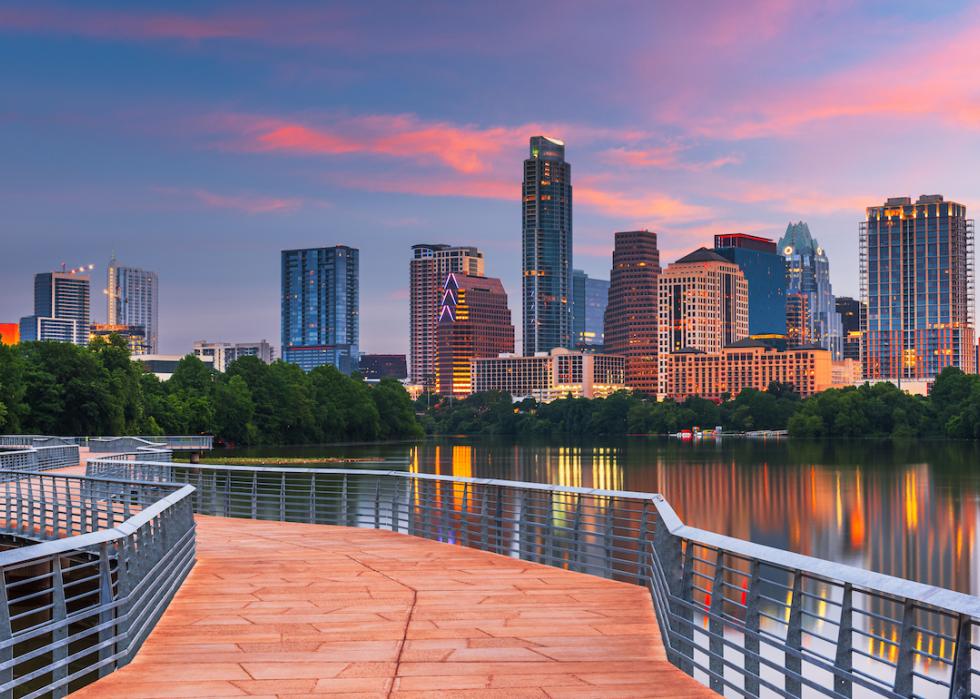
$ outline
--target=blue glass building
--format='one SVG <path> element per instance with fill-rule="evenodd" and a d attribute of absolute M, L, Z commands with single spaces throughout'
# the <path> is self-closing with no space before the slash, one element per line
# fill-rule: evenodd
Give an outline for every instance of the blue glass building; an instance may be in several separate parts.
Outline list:
<path fill-rule="evenodd" d="M 610 281 L 589 277 L 583 270 L 573 270 L 572 284 L 573 310 L 573 338 L 575 349 L 601 351 L 604 343 L 604 316 L 608 301 Z"/>
<path fill-rule="evenodd" d="M 347 246 L 340 245 L 333 247 L 281 251 L 282 308 L 281 313 L 281 328 L 282 356 L 285 361 L 296 364 L 306 371 L 329 364 L 348 374 L 357 369 L 357 359 L 359 355 L 359 250 Z"/>
<path fill-rule="evenodd" d="M 556 347 L 568 348 L 572 346 L 572 196 L 570 164 L 565 161 L 565 145 L 560 141 L 542 136 L 535 136 L 530 139 L 530 157 L 524 161 L 522 212 L 522 275 L 523 347 L 525 355 L 530 356 L 537 352 L 547 352 Z"/>
<path fill-rule="evenodd" d="M 749 335 L 772 334 L 782 335 L 786 333 L 786 301 L 787 273 L 785 260 L 778 252 L 775 240 L 738 233 L 715 235 L 715 251 L 741 269 L 748 283 Z"/>
<path fill-rule="evenodd" d="M 812 236 L 807 224 L 802 222 L 788 224 L 785 235 L 777 242 L 787 264 L 787 334 L 792 346 L 816 344 L 830 351 L 834 360 L 842 359 L 843 333 L 841 318 L 836 309 L 836 300 L 832 290 L 829 269 L 829 259 L 824 250 Z"/>

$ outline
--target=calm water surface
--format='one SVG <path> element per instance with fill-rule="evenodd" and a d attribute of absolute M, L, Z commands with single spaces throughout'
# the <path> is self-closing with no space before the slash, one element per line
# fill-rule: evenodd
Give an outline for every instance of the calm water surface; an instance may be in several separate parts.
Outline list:
<path fill-rule="evenodd" d="M 716 532 L 972 594 L 980 593 L 980 561 L 976 548 L 980 495 L 980 450 L 974 443 L 941 441 L 908 443 L 767 441 L 739 439 L 690 443 L 654 438 L 623 438 L 574 442 L 513 440 L 482 438 L 443 438 L 415 444 L 337 446 L 242 450 L 224 453 L 237 456 L 306 456 L 402 459 L 407 469 L 447 475 L 500 478 L 565 485 L 663 493 L 686 523 Z"/>

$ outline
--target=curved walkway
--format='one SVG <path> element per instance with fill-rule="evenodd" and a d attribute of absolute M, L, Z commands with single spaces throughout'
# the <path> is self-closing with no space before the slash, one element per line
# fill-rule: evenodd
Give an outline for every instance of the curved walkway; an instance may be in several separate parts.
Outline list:
<path fill-rule="evenodd" d="M 198 516 L 197 521 L 198 562 L 134 662 L 71 696 L 92 698 L 261 696 L 287 697 L 330 694 L 357 697 L 714 697 L 718 696 L 667 662 L 648 593 L 642 588 L 465 548 L 383 531 Z"/>

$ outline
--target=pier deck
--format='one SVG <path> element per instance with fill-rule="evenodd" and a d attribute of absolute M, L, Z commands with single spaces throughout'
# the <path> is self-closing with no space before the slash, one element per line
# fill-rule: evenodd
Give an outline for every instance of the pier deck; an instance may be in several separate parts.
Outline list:
<path fill-rule="evenodd" d="M 331 694 L 355 697 L 714 697 L 718 696 L 667 662 L 648 592 L 639 587 L 474 550 L 383 531 L 328 526 L 198 516 L 197 521 L 198 563 L 133 662 L 71 696 L 82 698 L 265 696 L 284 697 Z"/>

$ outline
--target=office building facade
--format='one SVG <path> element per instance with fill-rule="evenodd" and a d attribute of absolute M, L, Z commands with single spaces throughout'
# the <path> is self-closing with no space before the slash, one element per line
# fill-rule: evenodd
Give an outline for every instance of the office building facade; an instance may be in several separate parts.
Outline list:
<path fill-rule="evenodd" d="M 107 273 L 107 325 L 126 326 L 143 329 L 144 340 L 138 352 L 134 348 L 134 353 L 144 353 L 155 354 L 159 351 L 158 324 L 158 277 L 155 272 L 119 265 L 114 256 L 110 261 Z"/>
<path fill-rule="evenodd" d="M 785 258 L 778 252 L 776 242 L 771 239 L 738 233 L 716 235 L 714 239 L 714 251 L 739 266 L 748 283 L 749 303 L 749 334 L 754 335 L 782 335 L 786 333 L 786 297 L 787 275 Z"/>
<path fill-rule="evenodd" d="M 308 371 L 319 366 L 331 365 L 348 374 L 355 370 L 359 353 L 359 251 L 355 248 L 339 245 L 333 247 L 287 250 L 281 252 L 281 287 L 282 291 L 281 330 L 282 358 Z"/>
<path fill-rule="evenodd" d="M 256 342 L 243 342 L 239 343 L 223 342 L 210 342 L 203 340 L 195 341 L 193 345 L 193 354 L 203 360 L 211 358 L 215 369 L 220 372 L 225 372 L 230 364 L 240 358 L 248 356 L 254 356 L 267 364 L 271 364 L 274 360 L 275 349 L 270 343 L 263 339 Z"/>
<path fill-rule="evenodd" d="M 909 197 L 890 198 L 883 205 L 868 207 L 866 219 L 860 227 L 861 301 L 866 306 L 862 354 L 865 377 L 869 379 L 912 380 L 930 380 L 950 365 L 970 374 L 976 371 L 974 324 L 974 276 L 973 221 L 967 218 L 966 207 L 937 195 L 921 196 L 914 204 Z"/>
<path fill-rule="evenodd" d="M 607 305 L 610 282 L 606 280 L 593 278 L 581 270 L 573 270 L 572 282 L 573 314 L 573 344 L 577 350 L 594 350 L 601 351 L 604 343 L 604 316 Z"/>
<path fill-rule="evenodd" d="M 628 389 L 625 381 L 626 357 L 593 352 L 585 352 L 556 348 L 550 352 L 528 357 L 511 355 L 477 358 L 472 361 L 473 392 L 499 391 L 509 393 L 515 401 L 529 397 L 541 402 L 548 402 L 565 397 L 604 398 L 617 391 Z"/>
<path fill-rule="evenodd" d="M 605 337 L 604 352 L 625 357 L 625 381 L 633 390 L 656 396 L 658 391 L 659 317 L 659 287 L 661 271 L 656 233 L 644 230 L 615 232 L 608 302 L 604 319 Z"/>
<path fill-rule="evenodd" d="M 831 353 L 822 347 L 801 348 L 779 351 L 760 341 L 745 339 L 714 352 L 687 349 L 667 355 L 665 359 L 664 397 L 679 401 L 695 396 L 717 401 L 736 396 L 747 387 L 764 392 L 772 382 L 790 384 L 803 398 L 832 387 L 834 374 Z"/>
<path fill-rule="evenodd" d="M 473 392 L 471 360 L 481 357 L 493 357 L 514 351 L 514 330 L 504 288 L 499 279 L 450 272 L 444 283 L 437 333 L 436 380 L 435 389 L 440 395 L 464 397 Z"/>
<path fill-rule="evenodd" d="M 364 379 L 370 381 L 376 381 L 386 378 L 398 380 L 403 380 L 407 378 L 407 369 L 406 356 L 402 354 L 361 354 L 359 362 L 359 371 Z"/>
<path fill-rule="evenodd" d="M 543 136 L 530 138 L 530 157 L 524 161 L 522 195 L 522 271 L 523 353 L 528 356 L 538 352 L 547 352 L 556 347 L 570 347 L 573 341 L 572 332 L 572 193 L 570 164 L 565 161 L 565 146 L 563 142 Z"/>
<path fill-rule="evenodd" d="M 749 320 L 748 301 L 748 285 L 739 266 L 707 248 L 700 248 L 671 264 L 661 273 L 659 288 L 659 391 L 662 395 L 668 389 L 665 382 L 666 362 L 669 354 L 685 350 L 698 350 L 708 353 L 719 353 L 724 347 L 747 337 Z"/>
<path fill-rule="evenodd" d="M 436 333 L 443 285 L 449 273 L 457 272 L 484 277 L 484 257 L 482 251 L 470 246 L 451 246 L 443 244 L 419 244 L 412 247 L 412 257 L 410 261 L 410 376 L 413 383 L 431 389 L 435 384 Z"/>
<path fill-rule="evenodd" d="M 89 342 L 101 338 L 108 339 L 115 334 L 124 340 L 131 355 L 153 354 L 148 351 L 148 347 L 144 326 L 117 325 L 105 323 L 107 324 L 91 324 L 89 332 Z"/>
<path fill-rule="evenodd" d="M 850 297 L 836 297 L 836 309 L 841 318 L 842 336 L 842 358 L 860 362 L 861 350 L 862 303 L 858 300 Z"/>
<path fill-rule="evenodd" d="M 0 345 L 17 345 L 20 341 L 20 327 L 18 323 L 0 323 Z"/>
<path fill-rule="evenodd" d="M 787 334 L 797 345 L 816 344 L 827 348 L 835 359 L 841 358 L 843 334 L 840 317 L 836 310 L 836 303 L 830 280 L 829 261 L 825 251 L 813 237 L 806 222 L 789 223 L 784 235 L 777 244 L 786 261 L 787 273 Z"/>
<path fill-rule="evenodd" d="M 58 341 L 87 346 L 90 326 L 90 277 L 78 270 L 36 274 L 34 281 L 34 314 L 20 319 L 20 341 Z"/>

